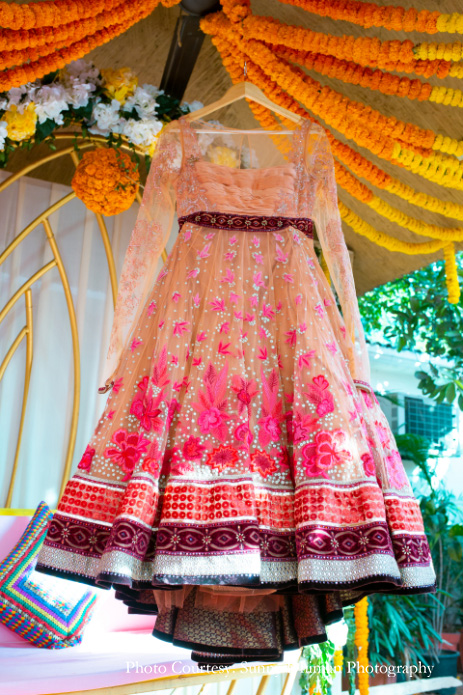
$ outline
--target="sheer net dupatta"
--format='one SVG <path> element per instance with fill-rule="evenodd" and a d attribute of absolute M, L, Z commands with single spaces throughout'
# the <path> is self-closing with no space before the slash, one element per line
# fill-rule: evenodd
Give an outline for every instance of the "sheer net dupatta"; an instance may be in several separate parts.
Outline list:
<path fill-rule="evenodd" d="M 156 280 L 156 270 L 158 261 L 169 237 L 175 213 L 175 197 L 173 184 L 180 171 L 182 160 L 182 151 L 177 124 L 173 122 L 162 131 L 149 171 L 138 216 L 125 257 L 120 280 L 109 347 L 104 374 L 105 386 L 110 384 L 117 370 L 123 350 L 127 343 Z"/>
<path fill-rule="evenodd" d="M 364 333 L 359 311 L 351 263 L 344 237 L 338 207 L 334 163 L 329 143 L 323 128 L 313 125 L 306 138 L 306 163 L 309 175 L 313 178 L 313 188 L 312 215 L 314 219 L 317 233 L 333 284 L 338 296 L 348 335 L 352 341 L 346 356 L 349 361 L 352 377 L 369 383 L 370 377 L 369 361 Z"/>

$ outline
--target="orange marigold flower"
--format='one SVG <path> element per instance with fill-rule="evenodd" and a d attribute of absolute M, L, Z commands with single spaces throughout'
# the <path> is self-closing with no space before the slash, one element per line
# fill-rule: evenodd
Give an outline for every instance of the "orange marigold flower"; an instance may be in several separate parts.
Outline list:
<path fill-rule="evenodd" d="M 128 154 L 119 150 L 100 148 L 85 153 L 77 168 L 72 181 L 72 187 L 76 194 L 84 203 L 89 210 L 109 216 L 117 214 L 126 210 L 132 205 L 138 191 L 139 175 L 137 167 Z"/>

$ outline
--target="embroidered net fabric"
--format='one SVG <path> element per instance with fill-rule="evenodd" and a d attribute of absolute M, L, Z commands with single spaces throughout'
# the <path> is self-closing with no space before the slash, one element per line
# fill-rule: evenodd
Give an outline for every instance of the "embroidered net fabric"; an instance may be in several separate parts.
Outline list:
<path fill-rule="evenodd" d="M 273 214 L 314 220 L 325 259 L 337 293 L 352 346 L 346 346 L 354 377 L 369 382 L 370 376 L 368 355 L 357 302 L 351 264 L 344 238 L 338 209 L 333 159 L 327 137 L 320 125 L 307 121 L 296 128 L 292 136 L 272 135 L 265 131 L 244 134 L 214 123 L 215 133 L 210 131 L 211 124 L 201 121 L 191 124 L 184 118 L 167 126 L 161 134 L 147 180 L 136 224 L 127 250 L 121 275 L 104 379 L 107 383 L 111 382 L 128 339 L 137 323 L 139 315 L 154 284 L 153 272 L 169 237 L 175 230 L 175 206 L 179 217 L 207 209 L 212 199 L 220 212 L 234 212 L 238 209 L 265 215 Z M 265 170 L 265 186 L 261 188 L 257 206 L 255 190 L 260 185 L 252 174 L 241 182 L 238 190 L 228 169 L 241 168 L 251 171 Z M 210 163 L 217 165 L 212 179 L 208 167 Z M 252 209 L 245 209 L 251 203 Z"/>
<path fill-rule="evenodd" d="M 342 607 L 372 592 L 416 593 L 433 591 L 435 577 L 418 503 L 412 493 L 391 430 L 368 383 L 368 363 L 348 253 L 342 236 L 331 156 L 323 130 L 309 121 L 289 135 L 237 131 L 201 122 L 192 125 L 182 119 L 165 130 L 151 168 L 143 202 L 124 265 L 114 325 L 110 371 L 113 386 L 103 414 L 76 472 L 68 483 L 51 524 L 37 564 L 39 569 L 101 586 L 113 586 L 130 611 L 157 613 L 155 636 L 195 649 L 195 659 L 218 663 L 241 658 L 280 659 L 285 650 L 326 639 L 325 625 L 341 616 Z M 332 289 L 320 267 L 311 235 L 315 226 L 343 310 L 340 314 Z M 162 271 L 155 277 L 156 262 L 171 228 L 181 229 Z M 174 224 L 174 204 L 180 225 Z"/>

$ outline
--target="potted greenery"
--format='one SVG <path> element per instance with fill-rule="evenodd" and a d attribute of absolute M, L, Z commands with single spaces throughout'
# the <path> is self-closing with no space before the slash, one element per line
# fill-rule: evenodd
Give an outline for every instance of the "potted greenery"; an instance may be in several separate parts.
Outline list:
<path fill-rule="evenodd" d="M 436 474 L 430 467 L 430 442 L 423 437 L 403 434 L 396 436 L 397 444 L 403 459 L 411 460 L 419 468 L 424 485 L 424 489 L 420 495 L 420 504 L 425 530 L 429 543 L 437 580 L 437 596 L 428 596 L 424 599 L 428 607 L 431 628 L 435 634 L 431 640 L 431 645 L 424 645 L 426 650 L 424 657 L 433 666 L 432 677 L 451 675 L 456 676 L 458 652 L 451 649 L 453 644 L 459 644 L 459 634 L 453 635 L 456 629 L 460 632 L 463 614 L 463 512 L 462 503 L 441 483 L 436 484 Z M 444 695 L 451 695 L 454 689 L 449 689 Z"/>
<path fill-rule="evenodd" d="M 420 662 L 428 668 L 428 654 L 434 648 L 434 644 L 440 640 L 440 636 L 429 620 L 429 602 L 424 596 L 388 595 L 377 594 L 370 597 L 368 614 L 369 628 L 369 658 L 371 665 L 375 668 L 382 665 L 400 667 L 412 664 L 419 666 Z"/>

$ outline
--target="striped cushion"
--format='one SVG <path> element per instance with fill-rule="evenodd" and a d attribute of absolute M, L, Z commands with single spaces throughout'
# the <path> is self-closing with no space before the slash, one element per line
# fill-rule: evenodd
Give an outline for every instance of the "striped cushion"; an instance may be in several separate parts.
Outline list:
<path fill-rule="evenodd" d="M 48 576 L 34 571 L 38 553 L 43 543 L 52 514 L 45 504 L 41 503 L 17 544 L 0 565 L 0 622 L 37 647 L 56 649 L 72 646 L 80 642 L 85 625 L 91 618 L 96 598 L 94 593 L 73 582 Z"/>

